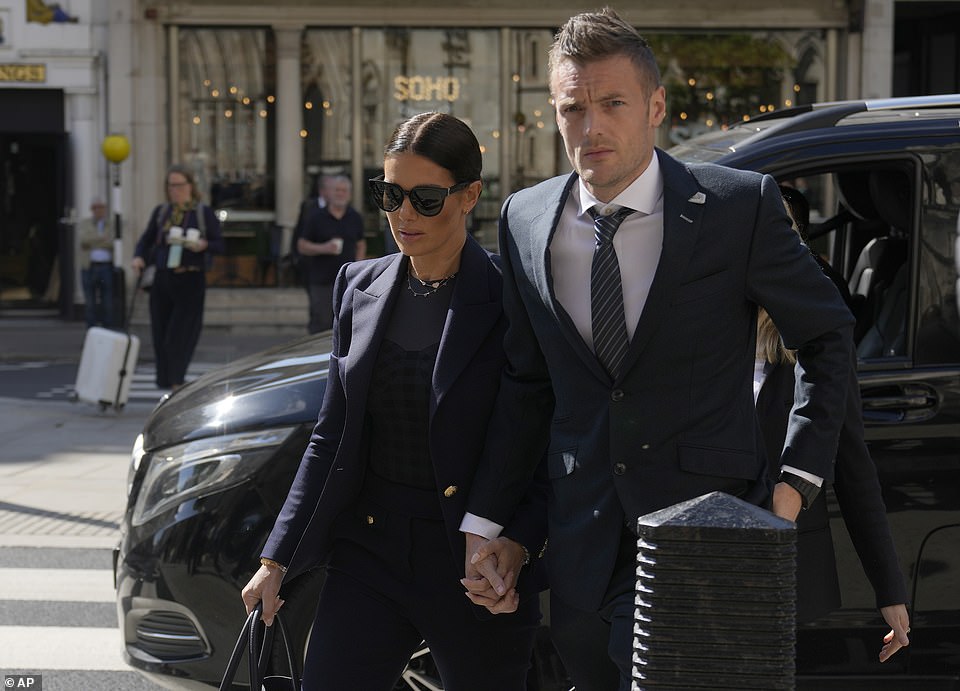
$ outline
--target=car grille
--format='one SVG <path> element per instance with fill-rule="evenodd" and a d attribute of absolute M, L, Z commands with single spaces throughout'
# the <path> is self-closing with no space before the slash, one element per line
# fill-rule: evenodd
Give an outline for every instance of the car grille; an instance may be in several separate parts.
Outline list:
<path fill-rule="evenodd" d="M 136 628 L 137 647 L 155 657 L 162 660 L 180 659 L 205 656 L 206 652 L 202 638 L 191 620 L 184 615 L 176 612 L 150 612 L 141 619 Z"/>

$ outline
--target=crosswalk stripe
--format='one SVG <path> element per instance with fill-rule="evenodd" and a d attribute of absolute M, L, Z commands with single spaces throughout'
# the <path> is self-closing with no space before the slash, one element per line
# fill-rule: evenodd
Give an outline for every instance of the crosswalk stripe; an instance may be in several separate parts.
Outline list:
<path fill-rule="evenodd" d="M 143 402 L 158 402 L 168 391 L 157 389 L 155 385 L 155 366 L 151 363 L 145 363 L 137 366 L 131 377 L 128 401 Z M 74 393 L 74 386 L 72 382 L 35 393 L 35 398 L 56 400 L 71 399 Z M 223 366 L 223 363 L 199 362 L 190 363 L 186 376 L 186 382 L 194 380 L 213 370 Z M 25 369 L 29 367 L 45 366 L 50 363 L 17 363 L 10 369 Z"/>
<path fill-rule="evenodd" d="M 0 591 L 3 600 L 35 600 L 69 602 L 115 602 L 116 596 L 113 585 L 113 575 L 111 571 L 100 569 L 50 569 L 28 568 L 0 568 Z M 0 644 L 0 650 L 4 649 Z"/>
<path fill-rule="evenodd" d="M 132 671 L 122 658 L 123 643 L 118 628 L 64 627 L 0 626 L 0 650 L 2 650 L 3 668 L 7 670 L 69 670 Z"/>

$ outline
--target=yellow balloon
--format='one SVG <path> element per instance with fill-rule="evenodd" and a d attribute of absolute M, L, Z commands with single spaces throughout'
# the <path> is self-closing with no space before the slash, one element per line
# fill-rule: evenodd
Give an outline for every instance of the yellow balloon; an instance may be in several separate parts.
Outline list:
<path fill-rule="evenodd" d="M 128 156 L 130 151 L 130 145 L 128 140 L 123 134 L 111 134 L 104 138 L 102 145 L 102 151 L 104 155 L 110 162 L 118 164 L 125 160 Z"/>

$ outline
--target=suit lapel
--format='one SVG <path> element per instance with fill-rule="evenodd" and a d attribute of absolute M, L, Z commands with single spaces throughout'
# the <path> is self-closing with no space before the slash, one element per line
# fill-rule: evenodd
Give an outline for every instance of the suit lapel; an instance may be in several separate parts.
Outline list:
<path fill-rule="evenodd" d="M 461 262 L 440 344 L 432 382 L 434 398 L 431 413 L 442 400 L 444 396 L 473 357 L 502 314 L 502 304 L 499 299 L 500 290 L 492 291 L 489 285 L 488 262 L 486 253 L 472 238 L 468 237 L 461 258 Z"/>
<path fill-rule="evenodd" d="M 545 305 L 560 325 L 560 329 L 571 347 L 595 375 L 605 381 L 609 381 L 609 376 L 597 359 L 591 348 L 587 345 L 569 314 L 560 303 L 555 295 L 550 246 L 569 196 L 578 179 L 577 173 L 573 173 L 567 179 L 562 188 L 558 188 L 556 193 L 544 195 L 545 208 L 554 211 L 551 217 L 545 209 L 539 226 L 534 227 L 532 246 L 534 265 L 537 271 L 535 279 Z M 514 232 L 524 232 L 520 229 Z"/>
<path fill-rule="evenodd" d="M 351 396 L 359 395 L 358 400 L 364 401 L 379 350 L 379 346 L 388 325 L 388 316 L 396 298 L 394 288 L 406 271 L 407 259 L 401 254 L 397 254 L 395 260 L 364 290 L 354 289 L 351 341 L 350 350 L 350 363 L 344 374 L 344 386 L 349 405 Z"/>
<path fill-rule="evenodd" d="M 680 163 L 657 150 L 664 183 L 663 216 L 663 244 L 661 255 L 649 293 L 623 365 L 622 372 L 627 373 L 636 361 L 658 324 L 669 312 L 674 293 L 679 285 L 701 227 L 702 219 L 707 200 L 692 177 Z"/>

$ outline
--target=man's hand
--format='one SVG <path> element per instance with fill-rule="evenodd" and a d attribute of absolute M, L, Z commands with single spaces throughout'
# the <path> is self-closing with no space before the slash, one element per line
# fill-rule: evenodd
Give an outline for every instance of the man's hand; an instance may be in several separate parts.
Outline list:
<path fill-rule="evenodd" d="M 283 572 L 278 567 L 262 565 L 242 590 L 242 599 L 248 616 L 261 600 L 263 604 L 262 619 L 266 626 L 271 626 L 276 613 L 284 603 L 278 595 L 283 576 Z"/>
<path fill-rule="evenodd" d="M 774 488 L 772 506 L 773 513 L 780 517 L 795 523 L 802 508 L 802 496 L 798 491 L 789 485 L 783 482 L 778 482 Z"/>
<path fill-rule="evenodd" d="M 466 553 L 465 576 L 461 581 L 466 590 L 467 597 L 475 604 L 487 607 L 494 614 L 515 612 L 519 605 L 519 596 L 514 587 L 525 557 L 525 553 L 523 547 L 509 538 L 499 537 L 489 541 L 478 535 L 466 533 Z"/>
<path fill-rule="evenodd" d="M 909 617 L 905 604 L 898 604 L 881 608 L 880 611 L 887 624 L 891 626 L 891 631 L 884 636 L 883 640 L 884 644 L 879 654 L 879 659 L 881 663 L 886 661 L 902 648 L 909 645 L 908 633 L 910 632 Z"/>

